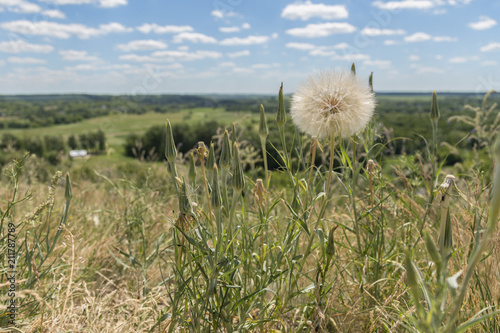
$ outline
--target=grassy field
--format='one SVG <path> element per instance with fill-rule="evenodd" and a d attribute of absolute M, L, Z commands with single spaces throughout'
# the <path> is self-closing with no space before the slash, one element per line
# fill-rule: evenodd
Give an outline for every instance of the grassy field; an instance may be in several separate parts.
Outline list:
<path fill-rule="evenodd" d="M 438 133 L 425 138 L 427 145 L 416 153 L 385 157 L 390 149 L 378 139 L 385 134 L 372 122 L 355 138 L 318 143 L 306 134 L 286 141 L 284 131 L 272 138 L 272 152 L 252 151 L 244 141 L 230 136 L 224 137 L 214 156 L 218 169 L 210 168 L 206 149 L 199 148 L 191 165 L 176 155 L 175 142 L 167 141 L 167 162 L 151 163 L 121 157 L 120 148 L 127 133 L 142 133 L 151 126 L 171 122 L 195 122 L 214 119 L 224 124 L 236 123 L 237 130 L 250 118 L 255 129 L 259 126 L 257 114 L 202 108 L 167 114 L 117 115 L 91 119 L 75 124 L 8 132 L 21 136 L 69 135 L 103 128 L 115 153 L 58 165 L 70 178 L 57 172 L 51 183 L 37 180 L 36 174 L 48 169 L 46 160 L 33 156 L 4 167 L 0 197 L 0 254 L 7 262 L 9 234 L 15 233 L 17 271 L 16 279 L 17 329 L 26 332 L 329 332 L 420 332 L 425 333 L 500 332 L 500 235 L 496 228 L 500 204 L 500 172 L 480 164 L 479 154 L 500 165 L 500 148 L 485 148 L 500 129 L 476 118 L 477 148 L 468 152 L 467 169 L 457 164 L 443 169 L 437 156 L 446 147 L 440 144 Z M 243 174 L 242 161 L 270 159 L 273 152 L 280 167 L 269 171 L 259 165 Z M 0 267 L 1 304 L 8 304 L 8 266 Z M 0 329 L 8 327 L 9 309 L 0 306 Z M 266 114 L 268 123 L 277 121 L 275 113 Z M 426 116 L 429 128 L 439 131 Z"/>

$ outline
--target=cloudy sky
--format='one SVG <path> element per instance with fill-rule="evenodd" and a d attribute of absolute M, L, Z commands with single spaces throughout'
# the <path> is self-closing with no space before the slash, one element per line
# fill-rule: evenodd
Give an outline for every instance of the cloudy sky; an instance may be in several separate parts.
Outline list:
<path fill-rule="evenodd" d="M 337 1 L 321 0 L 302 1 L 266 0 L 0 0 L 0 94 L 61 93 L 138 94 L 179 93 L 256 93 L 275 94 L 282 80 L 286 92 L 293 92 L 307 75 L 318 70 L 332 68 L 349 68 L 354 60 L 359 75 L 367 76 L 374 71 L 375 91 L 485 91 L 500 88 L 500 1 L 486 0 L 341 0 Z"/>

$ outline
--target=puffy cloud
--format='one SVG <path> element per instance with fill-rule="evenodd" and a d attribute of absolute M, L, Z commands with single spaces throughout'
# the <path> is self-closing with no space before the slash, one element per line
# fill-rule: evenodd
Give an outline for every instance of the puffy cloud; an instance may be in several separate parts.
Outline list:
<path fill-rule="evenodd" d="M 391 1 L 387 2 L 379 1 L 373 1 L 372 5 L 381 9 L 389 10 L 412 9 L 429 9 L 435 7 L 436 4 L 432 1 L 428 0 L 405 0 L 401 1 Z"/>
<path fill-rule="evenodd" d="M 211 10 L 211 15 L 215 17 L 217 19 L 227 18 L 231 17 L 238 16 L 238 14 L 232 11 L 220 10 L 213 10 L 212 12 Z"/>
<path fill-rule="evenodd" d="M 190 26 L 185 25 L 183 26 L 169 25 L 161 26 L 155 23 L 151 23 L 153 24 L 144 24 L 136 28 L 139 31 L 146 34 L 153 32 L 159 34 L 176 33 L 174 34 L 185 32 L 190 32 L 195 30 Z"/>
<path fill-rule="evenodd" d="M 281 17 L 292 20 L 296 20 L 299 19 L 305 21 L 315 17 L 326 19 L 342 19 L 348 17 L 348 11 L 344 5 L 326 5 L 322 3 L 318 4 L 314 4 L 309 1 L 302 3 L 296 3 L 287 5 L 281 13 Z"/>
<path fill-rule="evenodd" d="M 167 50 L 163 51 L 157 51 L 153 52 L 151 56 L 143 56 L 135 54 L 131 54 L 123 55 L 119 56 L 119 59 L 128 61 L 143 62 L 160 62 L 183 61 L 189 61 L 205 59 L 217 59 L 222 57 L 222 53 L 214 51 L 208 51 L 200 50 L 193 52 L 177 50 L 172 50 L 170 51 Z"/>
<path fill-rule="evenodd" d="M 391 65 L 391 61 L 387 60 L 374 60 L 368 59 L 363 61 L 363 64 L 367 66 L 374 67 L 385 68 L 389 68 Z"/>
<path fill-rule="evenodd" d="M 333 34 L 340 34 L 351 33 L 356 31 L 356 27 L 348 23 L 329 22 L 327 23 L 313 24 L 309 24 L 305 27 L 299 28 L 295 28 L 287 30 L 287 34 L 298 37 L 314 38 L 321 37 L 325 37 L 329 36 Z"/>
<path fill-rule="evenodd" d="M 64 39 L 69 38 L 74 35 L 82 39 L 88 39 L 88 38 L 116 32 L 128 32 L 133 30 L 118 23 L 113 22 L 108 24 L 103 24 L 96 28 L 88 27 L 82 24 L 64 24 L 46 21 L 39 21 L 17 20 L 18 21 L 13 21 L 1 23 L 0 27 L 6 30 L 17 33 L 28 35 L 36 35 Z"/>
<path fill-rule="evenodd" d="M 387 29 L 369 28 L 367 27 L 362 30 L 361 31 L 362 34 L 369 36 L 374 36 L 393 35 L 403 35 L 406 33 L 405 30 L 398 29 L 398 30 Z"/>
<path fill-rule="evenodd" d="M 70 61 L 97 61 L 101 60 L 98 57 L 89 55 L 87 51 L 69 50 L 62 50 L 58 53 L 62 56 L 63 60 Z"/>
<path fill-rule="evenodd" d="M 468 24 L 469 27 L 475 30 L 484 30 L 489 29 L 496 25 L 497 25 L 497 21 L 488 17 L 489 16 L 481 16 L 478 22 L 473 22 Z"/>
<path fill-rule="evenodd" d="M 225 39 L 221 41 L 220 42 L 221 45 L 248 45 L 263 44 L 267 42 L 270 38 L 267 36 L 249 36 L 244 38 L 234 37 Z"/>
<path fill-rule="evenodd" d="M 52 52 L 54 48 L 50 45 L 44 44 L 35 44 L 29 43 L 23 40 L 19 39 L 20 40 L 16 40 L 0 42 L 0 52 L 11 53 L 48 53 Z"/>
<path fill-rule="evenodd" d="M 500 50 L 500 43 L 496 42 L 492 42 L 487 45 L 480 48 L 480 51 L 483 52 L 495 51 Z"/>
<path fill-rule="evenodd" d="M 27 57 L 11 57 L 7 58 L 7 61 L 11 63 L 22 64 L 42 64 L 46 63 L 46 60 L 37 58 Z"/>
<path fill-rule="evenodd" d="M 410 55 L 409 58 L 410 61 L 416 61 L 420 60 L 420 56 L 416 55 Z"/>
<path fill-rule="evenodd" d="M 228 53 L 226 55 L 230 58 L 235 58 L 244 56 L 248 56 L 250 55 L 250 51 L 248 50 L 242 50 L 244 51 L 240 51 Z"/>
<path fill-rule="evenodd" d="M 448 60 L 451 63 L 464 63 L 468 61 L 469 60 L 465 57 L 453 57 Z"/>
<path fill-rule="evenodd" d="M 407 42 L 420 42 L 429 40 L 433 39 L 431 38 L 433 37 L 428 34 L 422 32 L 418 32 L 406 37 L 403 39 Z"/>
<path fill-rule="evenodd" d="M 241 31 L 241 29 L 239 27 L 235 26 L 231 27 L 220 27 L 219 30 L 220 31 L 224 33 L 232 33 Z"/>
<path fill-rule="evenodd" d="M 174 36 L 173 41 L 175 43 L 181 43 L 185 41 L 187 41 L 195 43 L 202 43 L 206 44 L 211 43 L 215 43 L 218 41 L 214 38 L 200 33 L 190 32 L 184 32 Z"/>
<path fill-rule="evenodd" d="M 285 46 L 288 48 L 290 48 L 302 50 L 312 50 L 316 48 L 316 46 L 312 44 L 308 43 L 302 43 L 290 42 L 292 43 L 287 43 Z"/>
<path fill-rule="evenodd" d="M 40 0 L 44 2 L 54 3 L 58 5 L 74 5 L 91 4 L 95 4 L 101 7 L 106 8 L 113 8 L 118 6 L 127 5 L 128 1 L 126 0 Z"/>
<path fill-rule="evenodd" d="M 9 11 L 24 14 L 34 14 L 38 13 L 45 16 L 52 18 L 57 18 L 61 19 L 65 18 L 65 14 L 63 12 L 54 9 L 50 10 L 45 10 L 37 4 L 24 0 L 0 0 L 0 6 L 3 6 Z M 5 9 L 2 7 L 0 7 L 1 11 Z"/>
<path fill-rule="evenodd" d="M 120 44 L 116 45 L 116 48 L 124 52 L 142 51 L 151 50 L 166 49 L 168 45 L 164 42 L 159 40 L 154 40 L 148 39 L 150 40 L 137 40 L 131 41 L 125 44 Z"/>

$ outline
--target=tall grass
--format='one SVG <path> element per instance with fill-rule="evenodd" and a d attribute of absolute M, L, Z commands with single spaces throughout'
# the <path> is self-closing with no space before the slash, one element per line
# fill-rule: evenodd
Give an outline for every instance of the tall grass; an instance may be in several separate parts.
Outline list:
<path fill-rule="evenodd" d="M 48 190 L 44 184 L 29 186 L 22 182 L 24 158 L 3 171 L 9 175 L 10 189 L 2 193 L 1 255 L 5 256 L 5 222 L 17 224 L 19 307 L 18 330 L 33 332 L 341 332 L 497 332 L 500 328 L 498 310 L 500 287 L 498 243 L 497 222 L 500 196 L 498 173 L 478 164 L 465 175 L 439 161 L 439 130 L 435 125 L 437 100 L 429 104 L 433 136 L 423 154 L 387 157 L 375 123 L 352 138 L 328 138 L 323 141 L 303 135 L 291 128 L 281 93 L 277 108 L 277 133 L 270 134 L 263 108 L 259 127 L 262 149 L 259 159 L 265 162 L 262 168 L 244 170 L 242 162 L 245 157 L 244 140 L 236 138 L 237 127 L 223 132 L 220 147 L 204 143 L 185 158 L 177 153 L 168 121 L 165 165 L 135 161 L 127 177 L 110 170 L 100 170 L 87 179 L 78 179 L 59 188 L 61 173 L 55 175 Z M 270 171 L 265 161 L 275 155 L 279 168 Z M 484 145 L 493 144 L 485 130 L 481 131 Z M 495 162 L 500 154 L 495 147 L 489 151 Z M 6 267 L 2 267 L 2 289 L 6 280 Z M 476 118 L 478 126 L 483 126 L 487 118 Z"/>

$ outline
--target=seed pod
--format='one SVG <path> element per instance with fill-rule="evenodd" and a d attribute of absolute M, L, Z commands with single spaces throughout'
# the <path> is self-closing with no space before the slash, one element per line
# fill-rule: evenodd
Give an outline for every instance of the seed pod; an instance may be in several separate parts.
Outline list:
<path fill-rule="evenodd" d="M 208 155 L 207 164 L 207 170 L 210 172 L 214 171 L 213 170 L 213 165 L 216 163 L 215 158 L 214 146 L 213 142 L 211 142 L 209 151 Z"/>
<path fill-rule="evenodd" d="M 369 85 L 371 89 L 371 92 L 375 91 L 373 89 L 373 73 L 372 71 L 369 77 Z"/>
<path fill-rule="evenodd" d="M 326 254 L 330 259 L 335 253 L 334 232 L 336 230 L 337 226 L 331 228 L 328 237 L 328 241 L 326 249 Z"/>
<path fill-rule="evenodd" d="M 192 185 L 193 185 L 194 188 L 196 185 L 196 172 L 194 156 L 192 152 L 190 154 L 190 162 L 189 171 L 188 175 Z"/>
<path fill-rule="evenodd" d="M 69 176 L 69 173 L 67 173 L 66 176 L 65 193 L 65 198 L 66 200 L 70 200 L 73 196 L 72 192 L 72 188 Z"/>
<path fill-rule="evenodd" d="M 234 143 L 233 150 L 233 173 L 232 184 L 233 188 L 237 191 L 242 191 L 244 187 L 245 184 L 244 175 L 241 163 L 239 156 L 239 152 L 237 143 Z"/>
<path fill-rule="evenodd" d="M 447 249 L 451 249 L 453 245 L 453 229 L 452 225 L 451 220 L 449 209 L 448 210 L 446 220 L 445 230 L 444 237 L 444 248 Z"/>
<path fill-rule="evenodd" d="M 436 121 L 439 119 L 440 115 L 440 113 L 437 100 L 437 95 L 435 91 L 433 93 L 432 106 L 431 104 L 430 118 L 431 120 Z"/>
<path fill-rule="evenodd" d="M 229 135 L 227 130 L 226 129 L 223 138 L 222 147 L 220 157 L 219 159 L 219 163 L 222 169 L 229 170 L 229 169 L 231 165 L 231 148 L 229 139 Z"/>
<path fill-rule="evenodd" d="M 424 233 L 424 238 L 427 249 L 431 257 L 431 258 L 435 264 L 439 264 L 441 262 L 441 258 L 439 254 L 439 252 L 435 244 L 427 230 L 425 230 Z"/>
<path fill-rule="evenodd" d="M 407 282 L 408 286 L 412 289 L 414 289 L 418 288 L 417 276 L 417 272 L 409 253 L 407 251 L 405 258 L 405 266 L 407 273 Z"/>
<path fill-rule="evenodd" d="M 356 67 L 354 62 L 353 61 L 351 68 L 351 73 L 354 75 L 356 75 Z"/>
<path fill-rule="evenodd" d="M 184 181 L 182 181 L 180 194 L 179 203 L 179 209 L 181 214 L 188 215 L 192 215 L 192 206 L 187 193 L 186 185 Z"/>
<path fill-rule="evenodd" d="M 264 140 L 266 139 L 269 133 L 269 131 L 266 120 L 264 107 L 261 103 L 260 108 L 260 117 L 259 134 L 261 139 Z"/>
<path fill-rule="evenodd" d="M 260 206 L 262 206 L 263 202 L 263 198 L 265 190 L 262 179 L 258 178 L 260 179 L 257 179 L 256 184 L 254 188 L 253 193 L 256 199 Z"/>
<path fill-rule="evenodd" d="M 280 87 L 279 94 L 279 100 L 278 111 L 276 120 L 278 125 L 281 127 L 282 127 L 285 125 L 286 121 L 286 114 L 284 105 L 283 88 L 283 84 L 282 82 Z"/>
<path fill-rule="evenodd" d="M 214 162 L 213 167 L 212 190 L 211 195 L 211 206 L 215 209 L 219 209 L 222 205 L 222 201 L 219 183 L 218 176 L 218 169 L 216 164 Z"/>
<path fill-rule="evenodd" d="M 169 120 L 167 120 L 166 127 L 166 141 L 165 152 L 165 156 L 168 162 L 171 163 L 175 162 L 176 157 L 177 155 L 177 151 L 175 146 L 175 142 L 174 142 L 172 129 Z"/>

